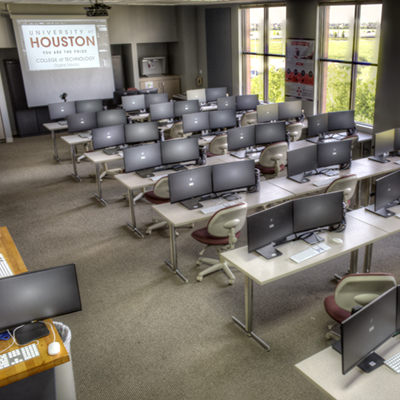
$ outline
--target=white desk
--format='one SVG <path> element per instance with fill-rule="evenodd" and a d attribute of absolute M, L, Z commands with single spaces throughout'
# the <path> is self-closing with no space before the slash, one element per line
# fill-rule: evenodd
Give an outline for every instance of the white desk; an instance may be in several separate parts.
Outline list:
<path fill-rule="evenodd" d="M 42 125 L 51 132 L 54 150 L 54 156 L 53 156 L 60 164 L 61 162 L 58 156 L 58 151 L 56 141 L 55 132 L 58 131 L 62 130 L 66 130 L 68 129 L 68 125 L 62 125 L 57 122 L 49 122 Z"/>
<path fill-rule="evenodd" d="M 91 138 L 83 138 L 78 135 L 71 135 L 67 136 L 62 136 L 61 139 L 69 145 L 70 145 L 71 157 L 73 165 L 73 171 L 71 174 L 75 179 L 81 182 L 83 180 L 78 176 L 77 171 L 76 160 L 75 147 L 80 144 L 85 144 L 91 142 Z"/>

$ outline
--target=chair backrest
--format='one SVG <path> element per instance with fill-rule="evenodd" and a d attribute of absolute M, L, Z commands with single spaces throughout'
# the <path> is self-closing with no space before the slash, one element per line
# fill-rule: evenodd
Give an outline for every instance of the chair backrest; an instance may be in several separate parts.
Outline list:
<path fill-rule="evenodd" d="M 337 191 L 343 191 L 343 201 L 347 204 L 351 198 L 354 194 L 357 185 L 358 179 L 356 174 L 352 174 L 350 175 L 346 175 L 334 180 L 328 187 L 324 193 L 329 193 Z"/>
<path fill-rule="evenodd" d="M 228 207 L 218 211 L 213 215 L 209 221 L 207 226 L 207 230 L 209 234 L 215 237 L 228 237 L 232 228 L 234 228 L 235 232 L 239 232 L 242 228 L 246 220 L 247 210 L 247 204 L 243 202 L 239 204 Z"/>
<path fill-rule="evenodd" d="M 209 152 L 215 155 L 220 155 L 227 154 L 228 143 L 227 142 L 227 134 L 223 134 L 216 136 L 210 143 L 209 148 Z"/>
<path fill-rule="evenodd" d="M 350 312 L 352 308 L 358 305 L 364 306 L 394 286 L 396 286 L 396 280 L 392 274 L 382 273 L 365 273 L 361 274 L 353 274 L 347 275 L 340 280 L 335 289 L 334 297 L 335 303 L 341 308 Z"/>
<path fill-rule="evenodd" d="M 179 138 L 184 137 L 183 129 L 183 125 L 182 121 L 180 121 L 173 124 L 170 130 L 169 136 L 172 138 Z"/>
<path fill-rule="evenodd" d="M 243 115 L 241 118 L 241 126 L 243 126 L 255 124 L 257 123 L 257 113 L 256 111 L 252 111 L 244 114 Z"/>
<path fill-rule="evenodd" d="M 157 181 L 154 187 L 153 191 L 155 195 L 161 198 L 168 199 L 169 199 L 170 195 L 169 191 L 168 176 L 165 176 Z"/>
<path fill-rule="evenodd" d="M 286 129 L 290 136 L 290 141 L 294 142 L 300 139 L 302 134 L 302 130 L 304 126 L 301 122 L 298 122 L 290 124 L 286 127 Z"/>
<path fill-rule="evenodd" d="M 285 142 L 278 142 L 266 146 L 260 155 L 259 163 L 265 167 L 271 167 L 283 165 L 287 165 L 287 154 L 288 144 Z"/>
<path fill-rule="evenodd" d="M 351 140 L 352 144 L 351 142 L 351 149 L 352 153 L 357 144 L 359 139 L 358 135 L 349 135 L 351 136 L 347 136 L 341 140 Z"/>

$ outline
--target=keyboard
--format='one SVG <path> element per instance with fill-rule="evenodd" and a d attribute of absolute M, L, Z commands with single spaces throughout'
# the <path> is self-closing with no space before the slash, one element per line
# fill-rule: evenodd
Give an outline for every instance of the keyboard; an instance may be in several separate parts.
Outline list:
<path fill-rule="evenodd" d="M 331 184 L 336 178 L 321 178 L 314 182 L 313 181 L 313 185 L 319 187 L 323 186 L 327 186 Z"/>
<path fill-rule="evenodd" d="M 224 208 L 234 205 L 238 204 L 239 203 L 235 200 L 226 202 L 213 206 L 205 208 L 201 208 L 200 210 L 203 214 L 214 213 Z"/>
<path fill-rule="evenodd" d="M 40 355 L 37 345 L 34 343 L 27 346 L 14 350 L 8 352 L 0 355 L 0 370 L 14 365 L 36 357 Z"/>
<path fill-rule="evenodd" d="M 2 278 L 14 275 L 4 257 L 1 253 L 0 255 L 0 278 Z"/>
<path fill-rule="evenodd" d="M 395 372 L 399 374 L 400 374 L 400 352 L 396 354 L 384 361 L 384 364 L 390 368 Z"/>
<path fill-rule="evenodd" d="M 320 243 L 316 245 L 294 255 L 289 258 L 297 263 L 300 263 L 306 260 L 324 252 L 330 249 L 331 248 L 327 245 L 323 243 Z"/>
<path fill-rule="evenodd" d="M 157 181 L 166 176 L 168 175 L 166 174 L 167 175 L 154 176 L 150 178 L 151 180 L 156 181 Z"/>

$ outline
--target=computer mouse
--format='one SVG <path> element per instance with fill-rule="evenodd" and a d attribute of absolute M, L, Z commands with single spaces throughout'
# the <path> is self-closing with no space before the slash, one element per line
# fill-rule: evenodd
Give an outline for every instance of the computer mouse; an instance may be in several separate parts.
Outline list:
<path fill-rule="evenodd" d="M 48 349 L 48 354 L 52 356 L 57 355 L 60 351 L 60 343 L 56 342 L 53 342 L 49 344 Z"/>
<path fill-rule="evenodd" d="M 343 240 L 339 238 L 336 237 L 332 239 L 333 242 L 337 244 L 342 244 L 343 242 Z"/>

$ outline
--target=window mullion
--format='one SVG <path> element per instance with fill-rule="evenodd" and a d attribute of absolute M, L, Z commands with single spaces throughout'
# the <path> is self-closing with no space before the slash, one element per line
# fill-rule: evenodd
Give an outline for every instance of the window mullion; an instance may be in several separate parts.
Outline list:
<path fill-rule="evenodd" d="M 351 77 L 350 100 L 350 109 L 353 110 L 355 109 L 356 96 L 357 76 L 357 66 L 356 62 L 358 61 L 359 46 L 360 24 L 360 5 L 356 5 L 355 8 L 354 24 L 353 45 L 352 60 Z"/>
<path fill-rule="evenodd" d="M 268 69 L 268 57 L 269 56 L 265 55 L 269 53 L 269 31 L 268 27 L 269 15 L 269 8 L 265 6 L 264 11 L 264 44 L 263 71 L 264 83 L 263 87 L 264 95 L 264 101 L 269 102 L 268 94 L 269 90 Z"/>

